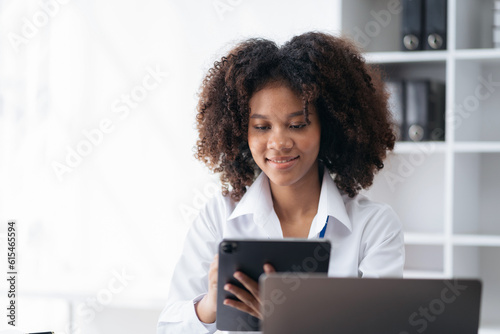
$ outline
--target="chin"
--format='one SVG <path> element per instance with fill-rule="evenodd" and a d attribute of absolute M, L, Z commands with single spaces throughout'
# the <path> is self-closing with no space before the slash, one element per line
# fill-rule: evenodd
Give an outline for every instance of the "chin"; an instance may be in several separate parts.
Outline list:
<path fill-rule="evenodd" d="M 278 175 L 271 173 L 270 174 L 266 173 L 267 176 L 272 183 L 278 186 L 283 186 L 281 187 L 289 186 L 295 184 L 298 180 L 297 178 L 292 176 L 293 175 Z"/>

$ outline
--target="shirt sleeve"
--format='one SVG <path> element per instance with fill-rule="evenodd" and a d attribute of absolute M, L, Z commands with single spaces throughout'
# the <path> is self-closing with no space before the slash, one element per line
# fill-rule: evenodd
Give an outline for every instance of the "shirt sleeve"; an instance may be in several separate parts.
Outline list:
<path fill-rule="evenodd" d="M 160 315 L 157 328 L 157 334 L 178 333 L 195 333 L 199 334 L 212 333 L 216 331 L 216 323 L 206 324 L 200 321 L 195 311 L 195 304 L 200 301 L 208 291 L 208 271 L 214 256 L 217 252 L 217 248 L 221 238 L 222 232 L 216 230 L 214 222 L 220 222 L 224 220 L 220 213 L 220 202 L 214 199 L 202 209 L 189 230 L 185 240 L 182 254 L 174 270 L 166 306 Z"/>
<path fill-rule="evenodd" d="M 370 277 L 374 278 L 387 277 L 393 277 L 397 278 L 403 276 L 403 272 L 405 257 L 404 239 L 402 229 L 402 225 L 398 217 L 391 207 L 385 206 L 370 219 L 367 223 L 363 234 L 360 252 L 359 275 L 362 277 Z"/>

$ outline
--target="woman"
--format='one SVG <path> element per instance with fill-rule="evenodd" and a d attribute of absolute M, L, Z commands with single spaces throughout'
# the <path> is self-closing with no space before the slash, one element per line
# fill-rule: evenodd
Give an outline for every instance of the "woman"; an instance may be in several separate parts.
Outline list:
<path fill-rule="evenodd" d="M 393 149 L 395 140 L 385 90 L 379 74 L 366 64 L 356 48 L 347 40 L 322 33 L 310 32 L 295 37 L 280 47 L 266 39 L 250 39 L 238 45 L 210 69 L 202 84 L 197 117 L 199 135 L 196 157 L 221 176 L 223 191 L 205 206 L 188 233 L 183 254 L 175 270 L 168 302 L 159 319 L 158 333 L 211 333 L 215 331 L 217 275 L 217 247 L 222 238 L 328 238 L 333 245 L 328 275 L 348 277 L 401 277 L 404 263 L 404 243 L 399 219 L 388 205 L 373 202 L 357 192 L 372 185 L 375 173 L 382 168 L 386 152 Z M 246 292 L 228 283 L 225 287 L 242 301 L 225 300 L 226 304 L 259 317 L 258 284 L 241 273 L 234 274 L 250 292 Z M 265 265 L 265 272 L 274 271 L 271 266 Z"/>

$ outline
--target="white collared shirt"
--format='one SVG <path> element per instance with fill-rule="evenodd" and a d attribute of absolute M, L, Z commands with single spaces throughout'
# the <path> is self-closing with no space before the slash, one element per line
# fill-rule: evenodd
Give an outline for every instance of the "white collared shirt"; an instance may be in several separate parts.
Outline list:
<path fill-rule="evenodd" d="M 205 207 L 194 222 L 187 235 L 182 255 L 175 269 L 167 303 L 159 318 L 157 334 L 176 333 L 214 333 L 216 329 L 215 324 L 203 324 L 197 317 L 194 306 L 208 292 L 208 270 L 222 238 L 251 238 L 272 239 L 283 238 L 280 222 L 274 210 L 268 177 L 262 172 L 239 202 L 235 202 L 228 196 L 216 195 Z M 404 243 L 401 222 L 390 206 L 372 201 L 363 195 L 358 195 L 353 198 L 341 194 L 326 168 L 323 177 L 317 213 L 312 222 L 308 238 L 317 238 L 329 217 L 324 238 L 330 240 L 332 246 L 328 275 L 336 277 L 402 277 L 404 261 Z"/>

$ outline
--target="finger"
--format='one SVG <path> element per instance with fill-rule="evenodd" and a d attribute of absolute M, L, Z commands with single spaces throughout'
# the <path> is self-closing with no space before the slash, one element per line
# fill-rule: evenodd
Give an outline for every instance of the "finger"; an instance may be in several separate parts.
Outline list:
<path fill-rule="evenodd" d="M 218 262 L 214 260 L 214 261 L 210 263 L 210 270 L 217 269 L 218 269 Z"/>
<path fill-rule="evenodd" d="M 255 311 L 255 310 L 244 303 L 243 302 L 230 299 L 225 299 L 223 303 L 225 305 L 232 307 L 249 314 L 260 319 L 262 319 L 260 312 Z"/>
<path fill-rule="evenodd" d="M 213 261 L 210 265 L 209 272 L 209 280 L 211 284 L 217 284 L 218 274 L 218 254 L 216 254 Z"/>
<path fill-rule="evenodd" d="M 274 273 L 276 272 L 274 268 L 271 264 L 267 263 L 265 264 L 264 265 L 264 272 L 267 274 Z"/>
<path fill-rule="evenodd" d="M 211 265 L 219 266 L 218 265 L 218 256 L 219 258 L 218 254 L 216 254 L 213 259 L 211 263 Z"/>
<path fill-rule="evenodd" d="M 252 309 L 254 313 L 259 313 L 260 309 L 260 304 L 257 300 L 251 293 L 232 284 L 227 284 L 224 286 L 224 290 L 228 291 L 237 297 L 242 303 L 246 305 L 251 309 Z"/>
<path fill-rule="evenodd" d="M 218 265 L 218 254 L 216 254 L 213 259 L 210 265 L 210 268 L 216 267 L 217 269 Z"/>
<path fill-rule="evenodd" d="M 252 294 L 259 304 L 260 304 L 259 291 L 258 287 L 258 283 L 249 277 L 245 274 L 241 272 L 237 271 L 238 272 L 235 272 L 233 276 L 239 281 L 240 281 L 247 290 Z"/>

